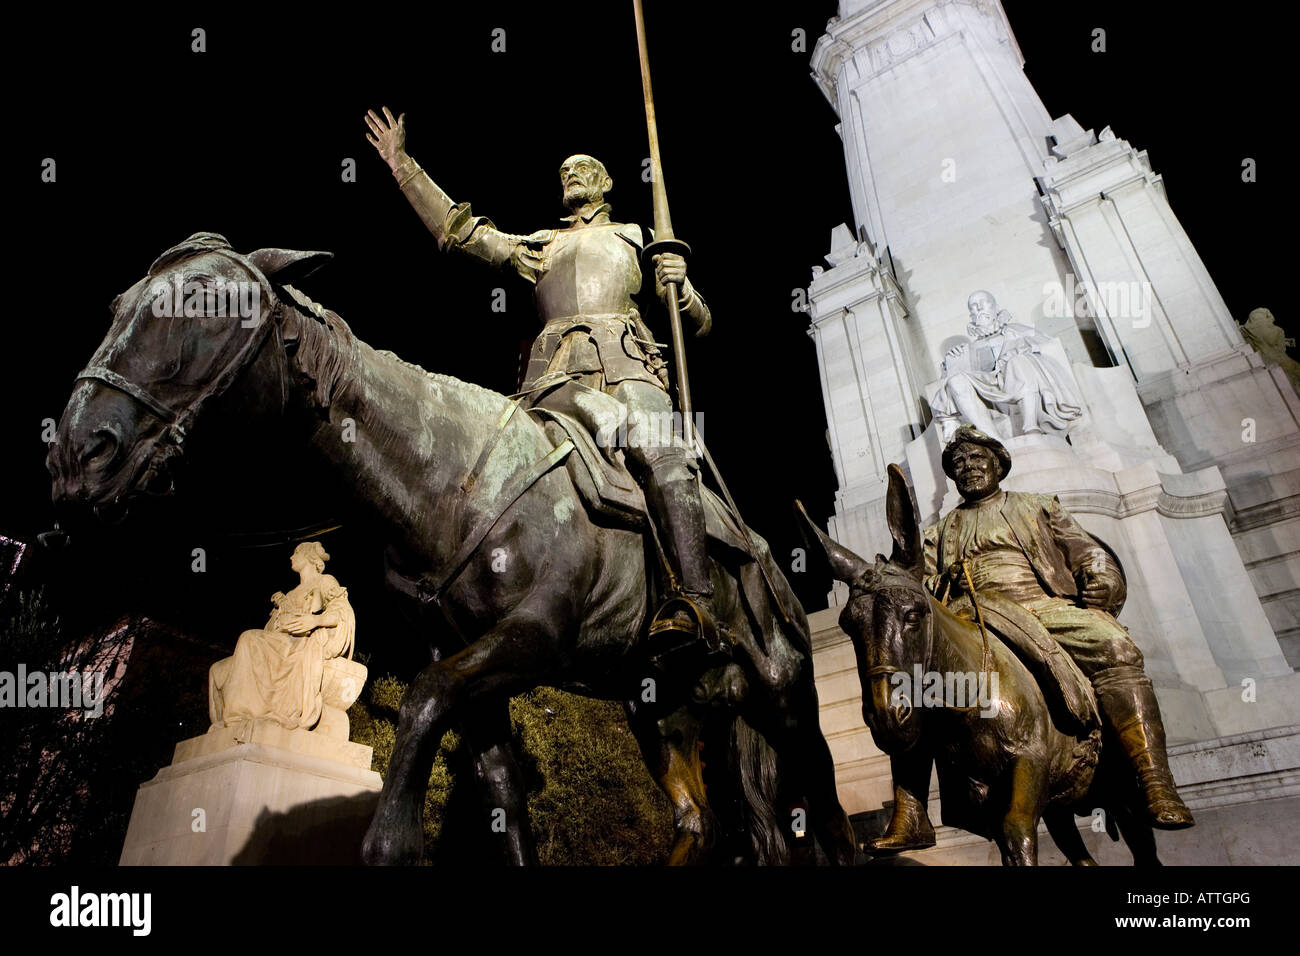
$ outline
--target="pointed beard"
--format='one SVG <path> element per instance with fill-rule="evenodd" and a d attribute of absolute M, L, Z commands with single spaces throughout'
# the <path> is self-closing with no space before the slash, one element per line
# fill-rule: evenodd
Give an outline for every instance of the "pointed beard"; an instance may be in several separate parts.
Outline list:
<path fill-rule="evenodd" d="M 588 203 L 597 202 L 602 198 L 602 194 L 596 188 L 580 184 L 576 184 L 564 190 L 563 199 L 564 205 L 571 210 L 575 210 Z"/>

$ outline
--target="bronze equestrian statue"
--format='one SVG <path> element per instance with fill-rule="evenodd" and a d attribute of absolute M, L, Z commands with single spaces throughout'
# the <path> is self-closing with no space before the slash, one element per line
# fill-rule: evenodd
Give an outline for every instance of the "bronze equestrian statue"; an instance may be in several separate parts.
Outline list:
<path fill-rule="evenodd" d="M 617 442 L 624 452 L 630 469 L 645 490 L 646 504 L 671 568 L 670 595 L 651 624 L 651 634 L 674 631 L 703 636 L 715 634 L 712 578 L 696 459 L 670 425 L 674 406 L 668 392 L 667 366 L 633 299 L 642 287 L 640 260 L 645 243 L 639 225 L 614 222 L 605 195 L 614 184 L 602 162 L 583 154 L 567 157 L 559 168 L 563 204 L 570 210 L 566 228 L 541 230 L 525 236 L 503 233 L 484 217 L 473 215 L 468 203 L 454 203 L 405 151 L 405 114 L 395 119 L 385 106 L 382 117 L 370 110 L 365 119 L 372 133 L 367 136 L 392 171 L 404 195 L 443 249 L 458 252 L 513 272 L 532 285 L 543 328 L 535 339 L 521 392 L 528 404 L 570 414 L 606 443 Z M 687 278 L 684 257 L 666 252 L 656 256 L 656 295 L 662 299 L 669 283 L 679 286 L 680 309 L 694 321 L 698 335 L 708 334 L 712 320 L 708 307 Z"/>
<path fill-rule="evenodd" d="M 853 862 L 851 830 L 836 795 L 831 754 L 820 731 L 808 625 L 796 598 L 762 541 L 754 558 L 714 497 L 705 496 L 717 623 L 730 634 L 729 663 L 682 674 L 659 674 L 658 693 L 646 693 L 652 666 L 643 649 L 650 616 L 645 563 L 654 559 L 639 526 L 593 517 L 572 440 L 562 440 L 501 394 L 414 366 L 357 338 L 342 318 L 295 288 L 328 254 L 266 248 L 240 255 L 221 235 L 199 232 L 163 253 L 143 277 L 114 300 L 112 325 L 73 388 L 47 461 L 60 514 L 88 510 L 120 520 L 136 501 L 190 486 L 183 465 L 204 453 L 230 462 L 272 494 L 282 480 L 280 469 L 248 454 L 256 435 L 268 435 L 303 468 L 338 485 L 344 517 L 379 529 L 388 543 L 395 576 L 416 596 L 441 608 L 446 621 L 409 638 L 434 647 L 434 661 L 414 678 L 401 706 L 396 742 L 361 858 L 370 863 L 415 863 L 421 857 L 423 798 L 439 741 L 450 726 L 461 726 L 475 761 L 485 806 L 507 810 L 503 852 L 514 863 L 534 862 L 523 784 L 511 747 L 508 699 L 541 684 L 626 702 L 630 723 L 651 772 L 673 803 L 676 837 L 670 863 L 709 861 L 723 833 L 741 833 L 754 863 L 788 859 L 788 801 L 806 802 L 809 829 L 833 863 Z M 709 806 L 698 747 L 718 699 L 727 703 L 725 728 L 714 741 L 720 764 L 735 770 L 736 805 Z M 253 315 L 231 315 L 219 309 L 222 288 L 255 291 Z M 183 315 L 166 307 L 175 290 L 191 288 Z"/>
<path fill-rule="evenodd" d="M 1000 482 L 1010 469 L 1010 453 L 996 440 L 966 424 L 945 449 L 942 464 L 965 500 L 921 539 L 911 492 L 898 466 L 891 466 L 887 516 L 895 545 L 892 557 L 871 565 L 812 527 L 837 576 L 853 589 L 840 623 L 854 641 L 863 691 L 865 719 L 881 749 L 890 754 L 895 786 L 895 807 L 888 830 L 871 848 L 885 852 L 933 846 L 934 832 L 925 809 L 932 763 L 938 759 L 944 821 L 988 836 L 999 844 L 1005 864 L 1037 862 L 1036 828 L 1040 816 L 1072 863 L 1091 863 L 1070 815 L 1103 807 L 1113 837 L 1117 826 L 1139 863 L 1158 863 L 1151 828 L 1178 829 L 1194 823 L 1169 774 L 1158 705 L 1138 648 L 1115 618 L 1126 596 L 1123 570 L 1114 552 L 1079 526 L 1052 496 L 1001 491 Z M 971 687 L 995 687 L 994 697 L 1010 705 L 989 708 L 943 699 L 934 707 L 919 706 L 919 691 L 897 692 L 915 666 L 917 674 L 976 675 Z"/>

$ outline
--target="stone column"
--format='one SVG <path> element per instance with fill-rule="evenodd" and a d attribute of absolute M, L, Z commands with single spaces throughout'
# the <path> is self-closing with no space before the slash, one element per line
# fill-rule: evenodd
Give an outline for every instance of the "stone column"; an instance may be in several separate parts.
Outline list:
<path fill-rule="evenodd" d="M 1066 116 L 1053 125 L 1053 148 L 1038 182 L 1054 235 L 1068 256 L 1078 286 L 1069 311 L 1090 313 L 1116 363 L 1129 370 L 1157 439 L 1188 473 L 1212 465 L 1222 471 L 1230 502 L 1230 527 L 1273 628 L 1292 665 L 1300 664 L 1300 426 L 1300 399 L 1280 368 L 1268 364 L 1247 345 L 1205 267 L 1169 205 L 1161 177 L 1153 171 L 1146 155 L 1106 130 L 1095 136 Z"/>
<path fill-rule="evenodd" d="M 887 261 L 875 253 L 869 242 L 855 243 L 844 225 L 834 231 L 829 271 L 815 270 L 810 299 L 811 324 L 809 332 L 817 348 L 832 454 L 839 486 L 831 533 L 871 554 L 875 546 L 884 547 L 884 512 L 885 470 L 890 462 L 901 460 L 906 447 L 921 430 L 920 387 L 909 372 L 908 347 L 903 327 L 908 316 Z"/>

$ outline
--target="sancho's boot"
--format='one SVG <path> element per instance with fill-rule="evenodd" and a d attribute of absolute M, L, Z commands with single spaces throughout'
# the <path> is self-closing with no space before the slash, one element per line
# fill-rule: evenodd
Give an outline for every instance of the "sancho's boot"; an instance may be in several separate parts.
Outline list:
<path fill-rule="evenodd" d="M 672 634 L 702 638 L 712 652 L 722 650 L 713 608 L 713 590 L 703 508 L 698 482 L 684 461 L 675 456 L 663 459 L 651 467 L 646 487 L 647 506 L 676 579 L 677 589 L 659 609 L 650 627 L 650 635 L 658 643 L 671 642 Z"/>
<path fill-rule="evenodd" d="M 909 752 L 891 757 L 891 770 L 894 782 L 894 807 L 892 816 L 885 834 L 867 844 L 873 852 L 882 853 L 925 849 L 936 845 L 935 832 L 926 810 L 931 770 L 931 756 L 916 746 Z"/>
<path fill-rule="evenodd" d="M 1175 830 L 1192 826 L 1194 821 L 1191 813 L 1179 796 L 1167 762 L 1164 731 L 1157 701 L 1151 681 L 1139 667 L 1118 666 L 1098 672 L 1093 678 L 1100 710 L 1117 735 L 1121 745 L 1139 776 L 1144 792 L 1151 825 L 1160 829 Z"/>

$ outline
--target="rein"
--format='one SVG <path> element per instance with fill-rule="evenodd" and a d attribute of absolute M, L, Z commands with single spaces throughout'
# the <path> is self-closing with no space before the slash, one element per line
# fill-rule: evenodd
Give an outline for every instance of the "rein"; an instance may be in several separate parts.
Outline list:
<path fill-rule="evenodd" d="M 468 645 L 443 601 L 446 592 L 463 571 L 484 540 L 514 503 L 540 479 L 565 460 L 575 447 L 571 439 L 566 439 L 525 470 L 514 473 L 499 494 L 496 507 L 485 513 L 466 535 L 459 548 L 444 571 L 431 580 L 421 581 L 418 586 L 422 595 L 437 604 L 456 633 Z M 521 403 L 519 399 L 510 400 L 496 423 L 492 436 L 482 449 L 475 463 L 467 472 L 459 485 L 458 507 L 450 522 L 452 527 L 457 527 L 466 509 L 466 505 L 511 419 Z"/>
<path fill-rule="evenodd" d="M 984 679 L 984 688 L 992 687 L 991 676 L 991 649 L 989 637 L 968 568 L 965 562 L 959 562 L 961 573 L 976 616 L 976 622 L 981 635 L 982 643 L 981 672 Z M 982 709 L 978 704 L 964 707 L 960 707 L 944 702 L 944 708 L 960 712 L 968 712 Z M 946 594 L 943 603 L 946 608 L 948 596 Z"/>
<path fill-rule="evenodd" d="M 961 562 L 961 569 L 965 585 L 976 615 L 976 621 L 982 637 L 982 670 L 988 687 L 991 673 L 991 653 L 989 637 L 983 618 L 982 612 L 976 597 L 976 592 L 971 579 L 968 566 L 965 562 Z"/>

